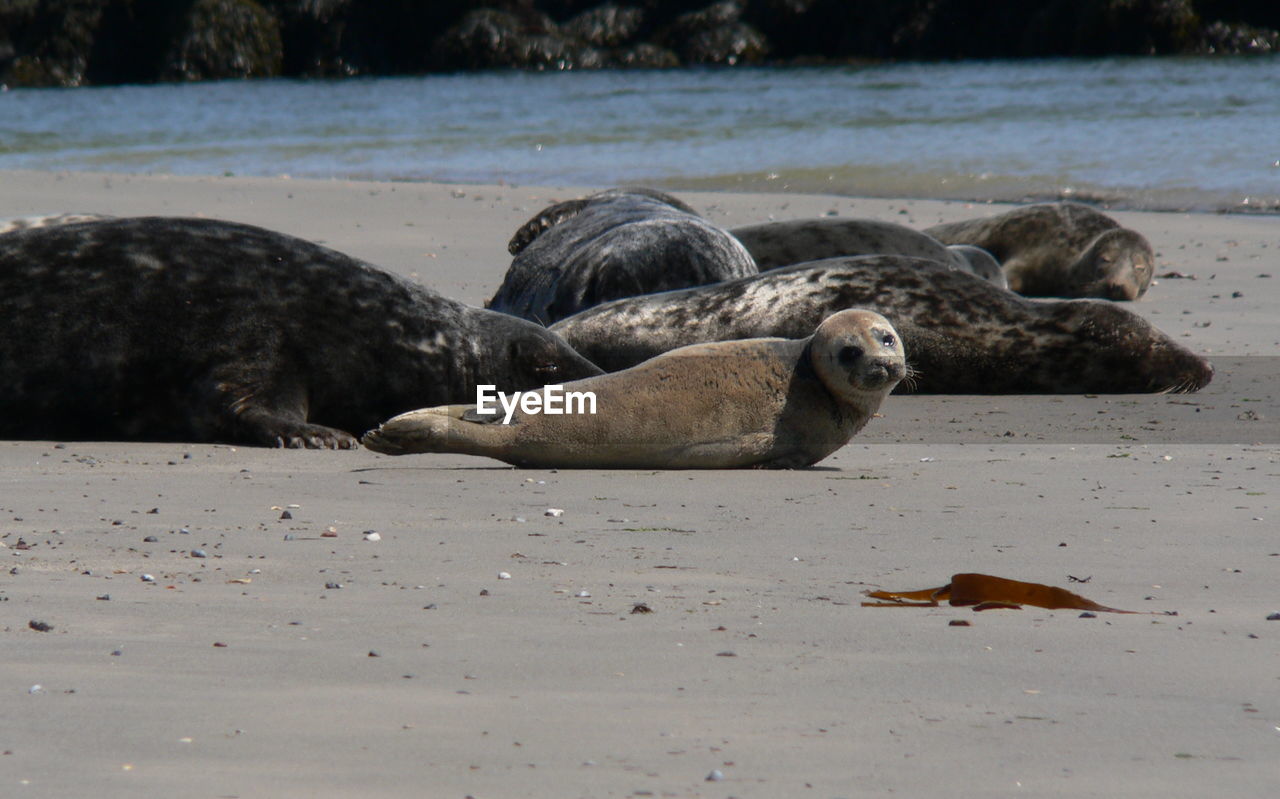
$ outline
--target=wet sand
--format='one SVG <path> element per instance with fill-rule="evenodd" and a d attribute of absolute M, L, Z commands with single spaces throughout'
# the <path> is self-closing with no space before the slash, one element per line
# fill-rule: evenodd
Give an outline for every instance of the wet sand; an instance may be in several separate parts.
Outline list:
<path fill-rule="evenodd" d="M 1161 279 L 1133 309 L 1215 362 L 1215 381 L 1194 395 L 1023 397 L 892 396 L 861 436 L 815 468 L 791 472 L 518 471 L 488 459 L 142 443 L 0 442 L 0 796 L 466 797 L 1089 796 L 1271 796 L 1280 777 L 1275 756 L 1280 724 L 1280 570 L 1280 321 L 1280 268 L 1275 217 L 1117 213 L 1156 246 Z M 326 243 L 477 305 L 501 282 L 510 232 L 545 204 L 584 192 L 576 188 L 0 173 L 0 217 L 66 211 L 203 215 L 249 222 Z M 925 588 L 968 570 L 1062 586 L 1114 607 L 1178 614 L 1081 617 L 1077 611 L 862 608 L 862 590 Z M 833 212 L 925 226 L 995 211 L 987 205 L 787 195 L 679 194 L 725 226 Z"/>

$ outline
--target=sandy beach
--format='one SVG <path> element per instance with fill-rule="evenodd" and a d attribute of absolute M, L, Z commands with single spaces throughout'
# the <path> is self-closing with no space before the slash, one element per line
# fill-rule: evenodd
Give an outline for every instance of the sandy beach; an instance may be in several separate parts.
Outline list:
<path fill-rule="evenodd" d="M 1280 245 L 1276 216 L 1116 212 L 1157 249 L 1157 283 L 1131 308 L 1215 363 L 1215 380 L 1191 395 L 1005 397 L 892 396 L 853 443 L 806 471 L 678 472 L 516 470 L 484 458 L 142 443 L 0 441 L 0 797 L 805 797 L 922 796 L 1273 797 L 1280 783 L 1280 618 L 1280 458 Z M 503 279 L 510 233 L 541 207 L 592 188 L 0 172 L 0 217 L 60 212 L 195 215 L 243 221 L 320 242 L 479 306 Z M 722 226 L 833 213 L 926 226 L 996 212 L 998 205 L 801 195 L 676 192 Z M 939 587 L 960 571 L 1059 585 L 1108 606 L 1177 615 L 1082 615 L 1077 611 L 861 607 L 863 590 Z"/>

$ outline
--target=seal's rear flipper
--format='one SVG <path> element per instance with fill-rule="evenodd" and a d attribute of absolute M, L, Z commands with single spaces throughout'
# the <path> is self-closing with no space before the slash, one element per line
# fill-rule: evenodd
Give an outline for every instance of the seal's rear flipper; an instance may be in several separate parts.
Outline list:
<path fill-rule="evenodd" d="M 373 430 L 367 431 L 360 441 L 367 448 L 387 455 L 400 455 L 414 453 L 445 452 L 448 432 L 451 425 L 456 424 L 472 406 L 441 406 L 408 412 L 394 417 Z"/>

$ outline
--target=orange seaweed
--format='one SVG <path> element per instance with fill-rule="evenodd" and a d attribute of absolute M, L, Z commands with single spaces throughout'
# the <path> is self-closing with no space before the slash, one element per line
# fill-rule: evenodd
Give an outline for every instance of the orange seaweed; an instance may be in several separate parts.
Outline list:
<path fill-rule="evenodd" d="M 988 575 L 973 573 L 954 574 L 949 584 L 936 588 L 902 591 L 868 591 L 863 593 L 872 599 L 885 600 L 881 602 L 862 602 L 865 607 L 936 607 L 944 600 L 953 606 L 972 606 L 975 611 L 1001 608 L 1018 609 L 1026 605 L 1050 609 L 1072 609 L 1088 611 L 1131 614 L 1144 612 L 1123 610 L 1104 606 L 1079 595 L 1054 586 L 1019 581 Z"/>

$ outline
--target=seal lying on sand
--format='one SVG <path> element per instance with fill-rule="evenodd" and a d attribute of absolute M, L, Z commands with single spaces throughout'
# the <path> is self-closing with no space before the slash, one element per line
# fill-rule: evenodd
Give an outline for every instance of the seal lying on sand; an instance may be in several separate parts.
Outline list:
<path fill-rule="evenodd" d="M 1149 288 L 1154 274 L 1154 253 L 1147 239 L 1135 231 L 1121 227 L 1115 220 L 1088 206 L 1068 201 L 1024 206 L 996 216 L 934 226 L 924 231 L 945 244 L 966 244 L 981 247 L 995 256 L 1002 266 L 1011 290 L 1027 296 L 1066 297 L 1096 297 L 1115 300 L 1136 300 Z"/>
<path fill-rule="evenodd" d="M 695 345 L 669 352 L 630 369 L 565 385 L 565 391 L 594 392 L 597 412 L 570 415 L 520 414 L 509 424 L 476 414 L 475 405 L 429 408 L 397 416 L 364 436 L 364 445 L 382 453 L 450 452 L 490 456 L 519 466 L 553 468 L 799 468 L 817 462 L 848 442 L 869 420 L 906 371 L 902 346 L 889 322 L 877 313 L 850 309 L 829 317 L 807 340 L 763 339 Z"/>
<path fill-rule="evenodd" d="M 871 219 L 818 218 L 765 223 L 735 228 L 728 231 L 745 246 L 761 271 L 834 257 L 873 255 L 904 255 L 925 258 L 946 264 L 957 270 L 970 272 L 1002 288 L 1007 288 L 1008 284 L 1000 265 L 990 253 L 970 245 L 948 247 L 929 235 L 898 224 Z"/>
<path fill-rule="evenodd" d="M 54 214 L 0 219 L 0 235 L 13 231 L 55 226 L 83 222 L 98 221 L 115 218 L 107 215 L 80 213 L 62 213 Z"/>
<path fill-rule="evenodd" d="M 0 438 L 50 438 L 221 441 L 266 445 L 351 448 L 358 443 L 346 430 L 363 430 L 392 414 L 425 405 L 473 398 L 477 383 L 492 383 L 516 391 L 601 373 L 545 328 L 504 315 L 469 307 L 342 254 L 293 237 L 238 223 L 185 218 L 129 218 L 16 231 L 0 237 L 0 387 Z"/>
<path fill-rule="evenodd" d="M 508 248 L 515 256 L 504 281 L 486 307 L 546 325 L 604 301 L 654 292 L 723 281 L 758 272 L 748 252 L 730 234 L 694 213 L 687 205 L 665 194 L 647 189 L 614 189 L 585 198 L 549 206 L 524 225 L 514 236 Z"/>
<path fill-rule="evenodd" d="M 1132 312 L 1108 302 L 1081 300 L 1048 302 L 1027 299 L 931 261 L 903 256 L 871 256 L 825 260 L 771 271 L 725 283 L 622 300 L 595 307 L 552 326 L 569 344 L 606 370 L 622 369 L 666 351 L 697 342 L 773 336 L 801 338 L 832 313 L 851 307 L 871 308 L 887 317 L 901 335 L 913 374 L 904 387 L 926 393 L 1125 393 L 1199 390 L 1213 377 L 1210 365 Z"/>

